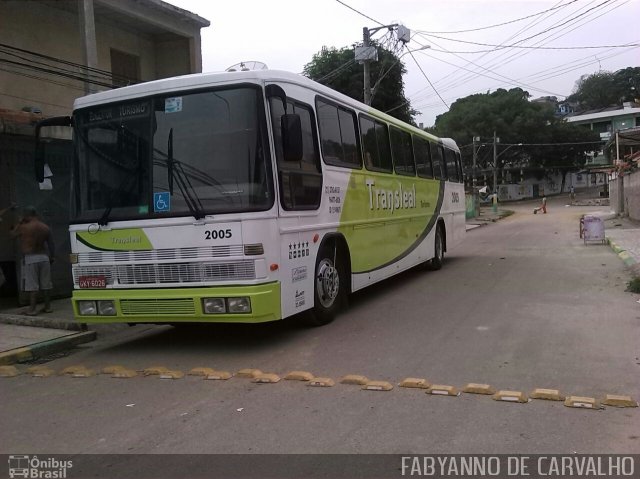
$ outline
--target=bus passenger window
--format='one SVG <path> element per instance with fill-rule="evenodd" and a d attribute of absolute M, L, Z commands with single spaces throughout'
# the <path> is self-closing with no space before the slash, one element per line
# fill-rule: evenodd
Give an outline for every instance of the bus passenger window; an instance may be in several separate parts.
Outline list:
<path fill-rule="evenodd" d="M 392 164 L 388 133 L 386 125 L 361 115 L 360 120 L 361 139 L 364 151 L 365 167 L 371 171 L 392 172 Z"/>
<path fill-rule="evenodd" d="M 433 178 L 433 170 L 430 153 L 429 142 L 421 138 L 415 137 L 413 139 L 415 162 L 416 160 L 416 167 L 418 176 L 425 178 Z"/>
<path fill-rule="evenodd" d="M 413 155 L 411 139 L 411 135 L 395 127 L 391 127 L 391 146 L 394 164 L 396 173 L 411 176 L 415 176 L 415 165 Z"/>
<path fill-rule="evenodd" d="M 455 152 L 447 148 L 444 149 L 445 157 L 445 162 L 448 180 L 454 182 L 459 182 L 458 168 L 456 160 Z"/>
<path fill-rule="evenodd" d="M 433 169 L 434 178 L 439 179 L 446 179 L 446 175 L 444 173 L 443 157 L 442 146 L 441 146 L 432 142 L 431 147 L 431 154 Z"/>
<path fill-rule="evenodd" d="M 360 168 L 362 163 L 360 149 L 356 131 L 355 114 L 349 110 L 337 106 L 322 99 L 318 98 L 316 103 L 322 150 L 324 161 L 328 164 L 353 168 Z"/>

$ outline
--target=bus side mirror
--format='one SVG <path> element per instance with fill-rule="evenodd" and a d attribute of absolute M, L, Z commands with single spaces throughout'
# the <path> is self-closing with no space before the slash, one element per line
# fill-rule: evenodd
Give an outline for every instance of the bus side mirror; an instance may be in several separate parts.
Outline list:
<path fill-rule="evenodd" d="M 283 148 L 283 153 L 284 161 L 289 162 L 297 162 L 301 161 L 303 155 L 302 134 L 301 120 L 299 115 L 295 114 L 284 114 L 281 118 L 281 125 Z"/>
<path fill-rule="evenodd" d="M 35 132 L 35 152 L 34 156 L 35 176 L 37 182 L 40 183 L 44 181 L 44 146 L 40 138 L 40 130 L 42 127 L 59 126 L 71 126 L 71 117 L 67 116 L 62 116 L 60 117 L 54 117 L 41 120 L 36 123 Z"/>

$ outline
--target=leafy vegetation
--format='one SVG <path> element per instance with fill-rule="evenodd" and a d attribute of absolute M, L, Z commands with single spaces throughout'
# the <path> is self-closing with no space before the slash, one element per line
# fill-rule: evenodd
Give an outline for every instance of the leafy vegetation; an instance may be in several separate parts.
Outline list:
<path fill-rule="evenodd" d="M 636 293 L 640 293 L 640 277 L 635 277 L 627 283 L 627 291 L 629 292 Z"/>
<path fill-rule="evenodd" d="M 579 110 L 599 109 L 621 104 L 626 101 L 634 101 L 640 97 L 640 67 L 629 67 L 615 72 L 601 71 L 588 75 L 584 75 L 579 78 L 575 85 L 573 94 L 568 97 L 567 101 L 578 105 Z"/>
<path fill-rule="evenodd" d="M 437 117 L 433 132 L 440 136 L 452 137 L 459 145 L 469 144 L 474 136 L 480 136 L 484 142 L 492 142 L 493 133 L 496 132 L 501 144 L 515 144 L 522 143 L 527 146 L 506 148 L 500 147 L 499 165 L 507 168 L 532 167 L 565 173 L 571 169 L 583 166 L 586 160 L 586 152 L 593 149 L 599 144 L 599 135 L 587 128 L 570 124 L 555 116 L 553 108 L 541 103 L 529 102 L 529 93 L 517 87 L 509 90 L 501 89 L 489 94 L 476 94 L 458 100 L 452 104 L 449 111 Z M 486 145 L 485 149 L 480 148 L 478 156 L 478 168 L 483 169 L 492 167 L 493 155 L 489 152 L 493 145 Z M 466 147 L 463 151 L 463 160 L 466 165 L 472 165 L 472 150 Z M 559 145 L 559 143 L 587 143 L 593 141 L 593 145 L 585 144 Z"/>

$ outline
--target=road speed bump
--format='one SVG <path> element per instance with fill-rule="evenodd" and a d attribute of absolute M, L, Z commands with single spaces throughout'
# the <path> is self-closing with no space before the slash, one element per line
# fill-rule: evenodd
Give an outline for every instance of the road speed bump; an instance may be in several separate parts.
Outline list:
<path fill-rule="evenodd" d="M 399 385 L 399 387 L 408 388 L 414 388 L 427 389 L 432 385 L 426 379 L 420 378 L 405 378 Z"/>
<path fill-rule="evenodd" d="M 41 377 L 41 378 L 53 376 L 55 375 L 55 371 L 52 369 L 46 366 L 35 366 L 27 369 L 27 373 L 31 374 L 33 378 L 34 377 Z"/>
<path fill-rule="evenodd" d="M 305 371 L 291 371 L 283 378 L 286 380 L 309 381 L 313 379 L 314 379 L 314 375 L 312 373 Z"/>
<path fill-rule="evenodd" d="M 318 377 L 313 379 L 308 382 L 308 386 L 315 387 L 331 387 L 335 385 L 335 381 L 333 379 L 329 378 L 322 377 Z"/>
<path fill-rule="evenodd" d="M 257 383 L 276 383 L 280 381 L 281 379 L 277 374 L 269 373 L 263 373 L 253 378 L 252 382 Z"/>
<path fill-rule="evenodd" d="M 601 404 L 616 407 L 638 407 L 638 402 L 634 400 L 631 396 L 619 395 L 607 394 L 604 400 L 601 401 Z"/>
<path fill-rule="evenodd" d="M 473 383 L 468 383 L 463 389 L 464 393 L 474 394 L 487 395 L 491 395 L 495 394 L 496 390 L 487 384 Z"/>
<path fill-rule="evenodd" d="M 522 392 L 518 391 L 504 390 L 500 390 L 493 395 L 492 398 L 497 401 L 503 401 L 521 403 L 527 403 L 528 399 L 526 395 Z"/>
<path fill-rule="evenodd" d="M 119 365 L 111 365 L 113 366 L 108 366 L 103 368 L 101 371 L 102 374 L 106 374 L 111 375 L 118 371 L 124 370 L 128 369 L 123 366 Z"/>
<path fill-rule="evenodd" d="M 147 368 L 146 367 L 143 371 L 143 376 L 156 375 L 160 375 L 165 372 L 169 371 L 169 369 L 165 367 L 159 366 L 155 366 Z"/>
<path fill-rule="evenodd" d="M 205 376 L 204 379 L 209 380 L 227 380 L 231 378 L 232 374 L 226 371 L 221 371 L 213 370 L 213 371 Z"/>
<path fill-rule="evenodd" d="M 434 395 L 453 396 L 459 396 L 459 391 L 454 386 L 444 385 L 440 385 L 436 384 L 430 386 L 425 393 Z"/>
<path fill-rule="evenodd" d="M 370 381 L 362 387 L 363 390 L 380 391 L 389 391 L 393 389 L 393 385 L 391 383 L 384 381 Z"/>
<path fill-rule="evenodd" d="M 84 366 L 71 366 L 66 368 L 61 371 L 60 375 L 64 375 L 76 378 L 84 378 L 92 376 L 95 374 L 94 371 Z"/>
<path fill-rule="evenodd" d="M 122 368 L 122 369 L 113 370 L 115 371 L 111 374 L 112 379 L 113 378 L 132 378 L 137 376 L 137 372 L 135 370 Z"/>
<path fill-rule="evenodd" d="M 600 407 L 598 401 L 594 398 L 588 397 L 572 396 L 568 396 L 565 400 L 564 405 L 568 407 L 578 408 L 593 409 L 599 409 Z"/>
<path fill-rule="evenodd" d="M 565 396 L 561 394 L 559 390 L 553 389 L 536 388 L 530 393 L 529 397 L 533 399 L 537 399 L 557 401 L 561 401 L 565 400 Z"/>
<path fill-rule="evenodd" d="M 259 369 L 245 368 L 246 369 L 242 369 L 236 373 L 236 377 L 243 378 L 248 378 L 252 379 L 264 373 Z"/>
<path fill-rule="evenodd" d="M 355 375 L 351 374 L 343 377 L 340 381 L 341 384 L 355 385 L 359 385 L 361 386 L 365 385 L 370 381 L 365 376 L 359 375 Z"/>
<path fill-rule="evenodd" d="M 21 374 L 19 370 L 14 366 L 0 366 L 0 377 L 15 377 Z"/>
<path fill-rule="evenodd" d="M 215 371 L 213 368 L 205 367 L 198 367 L 191 369 L 188 373 L 188 375 L 197 376 L 208 376 L 215 373 Z"/>
<path fill-rule="evenodd" d="M 159 376 L 160 379 L 180 379 L 184 377 L 184 373 L 182 371 L 172 370 L 167 370 L 165 371 L 160 373 Z"/>

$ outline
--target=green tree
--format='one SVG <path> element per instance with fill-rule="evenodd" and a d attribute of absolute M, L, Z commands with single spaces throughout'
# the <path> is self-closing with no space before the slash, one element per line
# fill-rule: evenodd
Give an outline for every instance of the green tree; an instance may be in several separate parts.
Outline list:
<path fill-rule="evenodd" d="M 576 83 L 572 94 L 566 99 L 570 102 L 577 103 L 580 110 L 598 109 L 618 105 L 625 101 L 633 101 L 639 97 L 640 79 L 640 67 L 629 67 L 615 72 L 601 71 L 588 75 L 584 75 L 579 78 Z"/>
<path fill-rule="evenodd" d="M 435 125 L 435 132 L 438 136 L 454 138 L 459 145 L 471 144 L 473 136 L 480 136 L 485 145 L 484 149 L 480 148 L 478 158 L 478 168 L 482 169 L 493 168 L 493 157 L 490 143 L 495 131 L 500 140 L 500 144 L 521 145 L 508 148 L 499 147 L 499 166 L 508 168 L 539 167 L 549 171 L 555 170 L 565 173 L 573 169 L 583 166 L 586 160 L 586 152 L 593 150 L 599 143 L 599 135 L 587 128 L 573 125 L 555 117 L 553 108 L 545 104 L 529 102 L 529 93 L 519 88 L 508 90 L 501 89 L 489 94 L 476 94 L 458 100 L 452 104 L 449 111 L 437 117 Z M 466 167 L 472 166 L 472 148 L 462 148 L 463 160 Z M 593 144 L 575 145 L 560 145 L 560 143 L 582 143 L 593 142 Z"/>
<path fill-rule="evenodd" d="M 362 65 L 354 61 L 355 52 L 354 47 L 345 47 L 340 49 L 323 47 L 302 70 L 304 75 L 361 102 L 364 96 L 363 69 Z M 404 65 L 394 53 L 377 45 L 378 51 L 378 62 L 372 62 L 370 75 L 372 87 L 378 84 L 373 93 L 372 107 L 382 111 L 389 111 L 390 115 L 409 123 L 415 124 L 414 117 L 417 112 L 412 109 L 409 101 L 404 94 L 404 84 L 402 76 L 406 71 Z"/>

